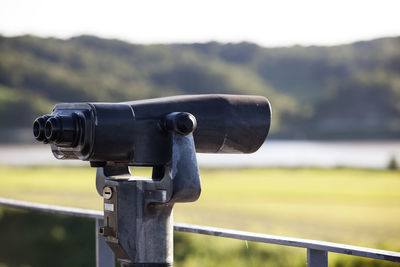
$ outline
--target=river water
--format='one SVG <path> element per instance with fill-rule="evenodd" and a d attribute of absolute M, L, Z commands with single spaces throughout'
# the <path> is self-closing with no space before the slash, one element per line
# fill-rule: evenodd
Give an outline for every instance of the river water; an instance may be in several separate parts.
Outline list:
<path fill-rule="evenodd" d="M 387 167 L 389 162 L 393 157 L 400 163 L 400 141 L 375 141 L 371 142 L 349 141 L 276 141 L 272 140 L 265 143 L 256 153 L 250 154 L 231 155 L 225 154 L 198 154 L 198 162 L 200 166 L 205 167 L 321 167 L 325 168 L 334 167 L 350 167 L 380 169 Z M 49 146 L 39 145 L 2 145 L 0 148 L 0 165 L 28 166 L 43 165 L 71 165 L 88 164 L 78 161 L 64 161 L 56 160 L 52 155 Z"/>

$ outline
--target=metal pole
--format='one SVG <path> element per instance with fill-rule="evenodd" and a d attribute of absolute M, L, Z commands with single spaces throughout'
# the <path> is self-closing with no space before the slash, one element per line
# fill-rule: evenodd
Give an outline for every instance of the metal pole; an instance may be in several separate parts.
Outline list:
<path fill-rule="evenodd" d="M 101 219 L 95 219 L 96 224 L 95 228 L 96 246 L 96 267 L 114 267 L 115 265 L 115 259 L 114 255 L 112 251 L 105 241 L 105 239 L 99 232 L 100 227 L 104 226 L 104 221 Z"/>
<path fill-rule="evenodd" d="M 310 267 L 328 267 L 328 255 L 327 251 L 321 250 L 312 249 L 308 248 L 307 251 L 307 266 Z"/>

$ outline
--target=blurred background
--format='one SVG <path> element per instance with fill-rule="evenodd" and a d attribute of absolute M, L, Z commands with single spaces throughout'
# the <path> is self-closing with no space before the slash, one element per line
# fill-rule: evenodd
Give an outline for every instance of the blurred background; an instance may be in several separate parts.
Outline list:
<path fill-rule="evenodd" d="M 273 110 L 272 128 L 265 145 L 252 155 L 222 155 L 198 154 L 204 188 L 199 202 L 176 206 L 175 217 L 176 221 L 307 238 L 400 251 L 400 101 L 400 3 L 396 1 L 205 1 L 49 1 L 0 0 L 0 197 L 101 210 L 102 202 L 94 188 L 95 171 L 87 163 L 55 160 L 48 147 L 34 143 L 31 127 L 36 117 L 50 112 L 57 102 L 105 101 L 125 101 L 173 95 L 218 93 L 263 95 L 270 99 Z M 0 234 L 4 240 L 0 245 L 0 266 L 94 266 L 94 222 L 0 208 Z M 183 234 L 177 234 L 175 241 L 175 266 L 305 266 L 305 254 L 300 250 Z M 399 266 L 394 264 L 334 255 L 329 259 L 331 266 Z M 145 170 L 132 170 L 139 175 L 148 175 Z M 61 263 L 53 264 L 59 258 L 66 259 Z"/>

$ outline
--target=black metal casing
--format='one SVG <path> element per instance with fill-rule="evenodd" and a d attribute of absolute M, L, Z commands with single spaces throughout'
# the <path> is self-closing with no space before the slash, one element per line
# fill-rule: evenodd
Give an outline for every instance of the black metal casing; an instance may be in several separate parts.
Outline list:
<path fill-rule="evenodd" d="M 231 95 L 187 95 L 119 103 L 61 103 L 56 105 L 51 115 L 47 115 L 37 119 L 34 125 L 34 135 L 38 141 L 50 142 L 53 153 L 57 159 L 79 159 L 89 161 L 95 166 L 102 166 L 106 164 L 141 165 L 148 166 L 163 165 L 171 159 L 171 139 L 168 133 L 169 121 L 177 119 L 172 116 L 168 117 L 171 113 L 182 112 L 191 114 L 195 117 L 185 118 L 194 129 L 193 135 L 197 152 L 208 153 L 253 153 L 263 144 L 270 128 L 271 112 L 270 104 L 265 97 L 257 96 Z M 39 120 L 44 117 L 46 121 L 44 129 L 40 128 L 44 122 Z"/>

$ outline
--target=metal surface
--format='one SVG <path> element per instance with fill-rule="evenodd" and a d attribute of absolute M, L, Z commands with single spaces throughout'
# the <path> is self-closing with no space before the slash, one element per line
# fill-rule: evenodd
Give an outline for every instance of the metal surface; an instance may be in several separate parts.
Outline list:
<path fill-rule="evenodd" d="M 311 249 L 307 249 L 307 266 L 310 267 L 328 267 L 328 255 L 327 251 Z"/>
<path fill-rule="evenodd" d="M 182 232 L 195 233 L 213 236 L 230 238 L 258 242 L 303 248 L 326 251 L 342 254 L 358 256 L 363 257 L 396 262 L 400 262 L 400 252 L 396 252 L 348 245 L 315 240 L 303 239 L 255 233 L 203 226 L 174 222 L 174 230 Z M 28 202 L 3 198 L 0 198 L 0 205 L 16 208 L 26 209 L 65 215 L 82 217 L 103 219 L 103 212 L 99 211 L 58 206 L 41 204 L 32 202 Z"/>
<path fill-rule="evenodd" d="M 344 254 L 370 258 L 389 261 L 400 262 L 400 252 L 395 252 L 361 247 L 335 243 L 313 240 L 288 237 L 255 233 L 211 227 L 179 223 L 175 223 L 173 228 L 177 231 L 194 233 L 207 235 L 237 239 L 258 242 L 274 244 L 288 246 L 306 248 Z"/>
<path fill-rule="evenodd" d="M 196 158 L 196 153 L 192 134 L 184 135 L 170 132 L 170 137 L 172 141 L 172 159 L 170 163 L 163 166 L 157 166 L 160 170 L 153 172 L 154 176 L 161 175 L 161 178 L 153 177 L 153 179 L 131 176 L 128 168 L 107 166 L 98 168 L 96 182 L 98 190 L 103 185 L 104 207 L 104 218 L 105 226 L 101 228 L 101 233 L 105 236 L 107 244 L 111 247 L 117 258 L 126 265 L 143 266 L 147 264 L 161 266 L 172 266 L 173 260 L 173 227 L 172 210 L 175 203 L 180 202 L 189 202 L 197 200 L 201 191 L 200 178 Z"/>
<path fill-rule="evenodd" d="M 39 211 L 47 213 L 57 214 L 87 218 L 99 219 L 103 219 L 103 211 L 84 209 L 68 207 L 62 206 L 50 205 L 32 202 L 23 201 L 4 198 L 0 198 L 0 205 L 16 208 L 30 210 Z"/>
<path fill-rule="evenodd" d="M 96 267 L 114 267 L 115 265 L 115 257 L 112 251 L 108 245 L 107 244 L 104 237 L 100 234 L 99 233 L 99 229 L 104 226 L 104 223 L 102 219 L 95 219 L 96 223 L 95 229 L 96 243 Z"/>
<path fill-rule="evenodd" d="M 206 153 L 251 153 L 256 151 L 264 142 L 270 128 L 271 116 L 271 108 L 267 99 L 261 96 L 239 95 L 213 94 L 206 94 L 202 95 L 185 95 L 126 102 L 127 104 L 131 105 L 137 118 L 148 118 L 150 113 L 154 117 L 160 116 L 172 112 L 187 112 L 193 115 L 197 121 L 197 128 L 193 133 L 197 152 Z"/>

